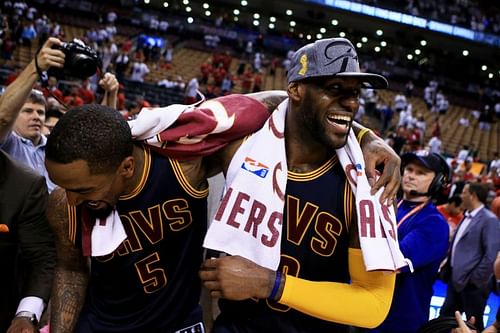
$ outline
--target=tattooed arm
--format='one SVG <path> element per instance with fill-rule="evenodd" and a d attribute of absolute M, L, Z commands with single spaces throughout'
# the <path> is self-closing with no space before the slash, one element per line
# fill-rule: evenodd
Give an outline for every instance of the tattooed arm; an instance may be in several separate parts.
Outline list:
<path fill-rule="evenodd" d="M 369 182 L 372 187 L 371 194 L 375 194 L 382 186 L 386 186 L 380 198 L 380 202 L 383 203 L 388 199 L 388 204 L 392 204 L 395 200 L 400 184 L 401 177 L 400 170 L 401 161 L 399 157 L 394 151 L 383 139 L 379 137 L 370 130 L 353 121 L 353 129 L 359 140 L 365 160 L 366 173 Z M 383 169 L 377 181 L 377 166 L 383 166 Z"/>
<path fill-rule="evenodd" d="M 274 111 L 281 102 L 288 97 L 286 91 L 278 90 L 271 90 L 267 91 L 263 91 L 255 93 L 251 93 L 244 95 L 250 97 L 259 101 L 265 105 L 270 113 Z"/>
<path fill-rule="evenodd" d="M 244 138 L 239 138 L 229 143 L 223 148 L 211 155 L 204 158 L 205 176 L 210 177 L 222 171 L 225 172 L 234 154 L 241 144 Z M 244 96 L 251 98 L 258 101 L 264 105 L 269 113 L 272 113 L 281 102 L 285 100 L 288 96 L 285 91 L 277 90 L 271 90 L 269 91 L 261 91 L 261 92 L 245 94 Z M 250 114 L 252 110 L 250 106 L 246 111 Z M 241 104 L 238 105 L 241 109 Z M 261 122 L 264 123 L 265 119 Z"/>
<path fill-rule="evenodd" d="M 75 247 L 69 239 L 68 232 L 69 224 L 66 198 L 64 190 L 58 188 L 52 192 L 49 201 L 47 215 L 56 238 L 57 263 L 54 277 L 54 281 L 51 302 L 51 318 L 50 327 L 52 333 L 73 332 L 79 313 L 84 302 L 86 288 L 88 281 L 88 269 L 85 258 L 82 255 L 80 250 Z"/>

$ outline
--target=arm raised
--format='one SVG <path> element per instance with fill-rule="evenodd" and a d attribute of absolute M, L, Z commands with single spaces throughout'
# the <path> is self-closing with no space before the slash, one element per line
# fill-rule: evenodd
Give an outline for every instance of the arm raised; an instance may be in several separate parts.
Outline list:
<path fill-rule="evenodd" d="M 38 81 L 38 75 L 35 63 L 35 59 L 33 59 L 14 81 L 6 89 L 0 98 L 0 142 L 3 142 L 7 136 L 11 131 L 15 121 L 21 109 L 29 95 L 33 86 Z M 64 63 L 64 53 L 59 50 L 50 48 L 54 45 L 59 45 L 61 41 L 55 38 L 49 38 L 45 43 L 41 49 L 36 55 L 38 64 L 41 71 L 45 71 L 52 67 L 63 67 Z"/>
<path fill-rule="evenodd" d="M 114 109 L 116 109 L 117 105 L 117 97 L 119 88 L 119 84 L 114 74 L 110 73 L 105 73 L 104 77 L 99 81 L 99 85 L 104 89 L 104 95 L 100 105 L 105 105 Z"/>

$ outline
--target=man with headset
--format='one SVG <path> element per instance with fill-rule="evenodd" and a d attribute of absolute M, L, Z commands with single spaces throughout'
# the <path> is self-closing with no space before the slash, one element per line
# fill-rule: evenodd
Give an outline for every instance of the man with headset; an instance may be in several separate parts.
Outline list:
<path fill-rule="evenodd" d="M 450 180 L 450 169 L 445 161 L 439 154 L 423 152 L 409 153 L 405 154 L 401 157 L 403 166 L 402 185 L 403 198 L 398 204 L 397 216 L 399 245 L 404 256 L 412 261 L 413 274 L 406 266 L 397 276 L 394 296 L 389 314 L 383 323 L 372 332 L 383 332 L 414 333 L 428 320 L 430 304 L 436 275 L 440 264 L 446 255 L 448 244 L 449 227 L 446 221 L 432 202 L 433 197 L 437 196 Z"/>

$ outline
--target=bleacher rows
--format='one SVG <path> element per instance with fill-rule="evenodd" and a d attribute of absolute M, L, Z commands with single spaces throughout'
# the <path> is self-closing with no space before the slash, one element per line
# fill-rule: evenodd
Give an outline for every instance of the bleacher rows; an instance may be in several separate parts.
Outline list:
<path fill-rule="evenodd" d="M 163 67 L 153 63 L 147 63 L 151 71 L 145 78 L 144 84 L 127 80 L 122 81 L 127 99 L 131 101 L 135 100 L 136 96 L 142 96 L 152 104 L 156 104 L 161 106 L 183 102 L 183 92 L 172 90 L 157 86 L 157 82 L 164 79 L 170 75 L 174 77 L 178 75 L 182 76 L 184 80 L 188 81 L 199 73 L 201 64 L 212 57 L 211 52 L 184 47 L 190 43 L 179 43 L 174 50 L 173 62 L 170 67 Z M 477 120 L 471 116 L 471 110 L 460 106 L 451 105 L 445 117 L 440 117 L 443 146 L 443 150 L 451 154 L 456 154 L 463 145 L 475 146 L 479 147 L 479 159 L 486 160 L 490 159 L 493 152 L 499 151 L 499 127 L 498 122 L 492 124 L 492 128 L 488 132 L 479 130 Z M 428 111 L 422 98 L 418 97 L 413 97 L 408 101 L 413 104 L 413 115 L 422 114 L 427 124 L 425 136 L 426 143 L 430 136 L 436 115 Z M 278 66 L 275 76 L 267 75 L 267 68 L 263 68 L 263 89 L 267 90 L 280 89 L 285 89 L 285 74 L 282 68 Z M 24 67 L 33 57 L 36 51 L 36 47 L 18 46 L 15 53 L 15 63 Z M 85 34 L 86 28 L 64 24 L 65 40 L 70 40 L 74 38 L 80 38 Z M 381 91 L 379 95 L 384 101 L 391 104 L 396 92 L 390 91 Z M 458 120 L 463 117 L 470 119 L 470 127 L 459 126 Z M 230 73 L 235 73 L 240 59 L 233 59 L 230 69 Z M 241 92 L 240 80 L 235 80 L 235 85 L 233 92 L 237 93 Z M 114 42 L 124 41 L 128 36 L 118 34 Z M 0 72 L 0 76 L 9 75 L 4 68 Z"/>

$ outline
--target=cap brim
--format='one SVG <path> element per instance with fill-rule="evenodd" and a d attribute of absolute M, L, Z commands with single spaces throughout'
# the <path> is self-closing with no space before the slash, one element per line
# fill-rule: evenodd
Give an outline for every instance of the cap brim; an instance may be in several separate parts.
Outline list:
<path fill-rule="evenodd" d="M 388 81 L 384 76 L 376 74 L 371 73 L 355 72 L 345 72 L 341 73 L 335 74 L 336 77 L 354 77 L 360 79 L 363 83 L 365 88 L 384 89 L 388 88 Z"/>
<path fill-rule="evenodd" d="M 422 158 L 414 153 L 406 153 L 401 156 L 401 160 L 403 164 L 407 164 L 408 162 L 416 160 L 417 161 L 421 164 L 430 169 L 430 167 L 426 161 Z"/>
<path fill-rule="evenodd" d="M 424 158 L 414 153 L 406 153 L 401 156 L 401 160 L 403 165 L 407 164 L 412 161 L 416 161 L 418 163 L 422 165 L 426 168 L 435 172 L 437 172 L 443 168 L 442 164 L 438 162 L 438 166 L 433 164 L 432 160 L 427 160 Z"/>

